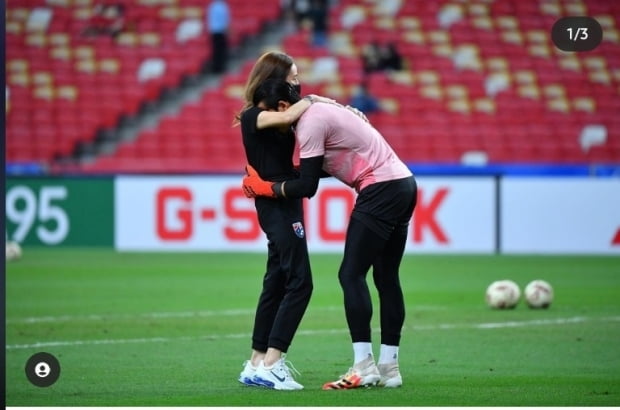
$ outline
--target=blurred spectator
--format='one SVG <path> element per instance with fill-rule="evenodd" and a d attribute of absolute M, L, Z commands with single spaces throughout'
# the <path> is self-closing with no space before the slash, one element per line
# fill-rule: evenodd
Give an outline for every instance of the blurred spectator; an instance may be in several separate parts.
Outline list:
<path fill-rule="evenodd" d="M 362 65 L 364 74 L 368 74 L 381 69 L 380 50 L 380 45 L 376 42 L 372 42 L 363 46 L 362 53 Z"/>
<path fill-rule="evenodd" d="M 295 13 L 291 6 L 283 6 L 282 9 L 283 22 L 282 25 L 284 32 L 285 36 L 295 33 L 298 29 Z"/>
<path fill-rule="evenodd" d="M 380 48 L 380 65 L 382 69 L 392 70 L 399 71 L 403 68 L 402 65 L 402 57 L 398 51 L 395 43 L 391 42 Z"/>
<path fill-rule="evenodd" d="M 87 36 L 94 36 L 107 35 L 115 37 L 125 29 L 125 9 L 123 4 L 99 4 L 95 7 L 93 15 L 90 19 L 87 27 L 83 30 L 82 35 Z"/>
<path fill-rule="evenodd" d="M 309 17 L 310 7 L 310 0 L 293 0 L 291 5 L 294 11 L 298 26 L 300 26 L 303 22 L 305 20 Z"/>
<path fill-rule="evenodd" d="M 357 86 L 349 102 L 352 107 L 356 108 L 362 112 L 367 115 L 377 112 L 381 110 L 378 100 L 373 96 L 369 92 L 366 83 L 362 83 L 361 85 Z"/>
<path fill-rule="evenodd" d="M 402 57 L 398 51 L 395 43 L 381 44 L 372 41 L 370 44 L 365 45 L 362 51 L 362 61 L 364 74 L 368 74 L 374 71 L 392 70 L 401 71 L 403 67 Z"/>
<path fill-rule="evenodd" d="M 230 26 L 231 12 L 226 0 L 213 0 L 208 7 L 207 12 L 207 30 L 210 35 L 212 47 L 212 60 L 211 71 L 215 73 L 221 73 L 225 71 L 228 58 L 228 31 Z"/>
<path fill-rule="evenodd" d="M 327 45 L 328 17 L 328 6 L 326 0 L 312 0 L 312 2 L 308 14 L 312 27 L 312 45 L 318 47 L 323 47 Z"/>

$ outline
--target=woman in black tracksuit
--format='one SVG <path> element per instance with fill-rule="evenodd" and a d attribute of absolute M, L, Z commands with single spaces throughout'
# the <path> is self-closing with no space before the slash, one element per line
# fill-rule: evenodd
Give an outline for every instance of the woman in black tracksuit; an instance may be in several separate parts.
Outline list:
<path fill-rule="evenodd" d="M 297 390 L 304 387 L 294 380 L 284 360 L 284 356 L 292 341 L 309 302 L 313 287 L 304 226 L 302 199 L 290 199 L 255 198 L 255 205 L 259 223 L 268 240 L 268 251 L 266 269 L 254 321 L 251 358 L 244 363 L 244 368 L 239 377 L 240 382 L 247 385 L 260 385 L 281 390 Z M 318 96 L 310 96 L 294 105 L 285 113 L 268 111 L 253 100 L 256 88 L 266 79 L 274 78 L 286 81 L 299 90 L 296 66 L 290 56 L 277 52 L 269 52 L 260 57 L 250 73 L 245 92 L 246 104 L 237 119 L 241 126 L 242 137 L 248 163 L 256 169 L 261 177 L 268 181 L 279 182 L 298 176 L 292 160 L 295 147 L 295 137 L 290 125 L 315 101 L 334 102 Z"/>

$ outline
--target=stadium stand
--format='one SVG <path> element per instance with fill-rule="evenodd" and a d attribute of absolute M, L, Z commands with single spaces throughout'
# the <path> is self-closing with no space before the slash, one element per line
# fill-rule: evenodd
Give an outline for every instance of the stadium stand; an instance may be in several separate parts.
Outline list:
<path fill-rule="evenodd" d="M 200 73 L 209 59 L 210 45 L 202 27 L 207 3 L 201 0 L 169 1 L 165 0 L 113 1 L 125 6 L 125 29 L 116 37 L 83 35 L 98 3 L 88 0 L 22 0 L 8 3 L 6 10 L 6 129 L 7 139 L 6 158 L 9 163 L 36 162 L 52 169 L 59 158 L 71 156 L 82 143 L 92 142 L 102 130 L 114 128 L 123 117 L 135 115 L 144 104 L 157 98 L 166 90 L 178 86 L 185 76 Z M 232 47 L 239 45 L 244 38 L 258 32 L 265 21 L 276 19 L 279 13 L 278 1 L 265 1 L 259 9 L 242 0 L 231 0 L 232 17 L 230 42 Z"/>
<path fill-rule="evenodd" d="M 620 13 L 619 3 L 605 1 L 511 2 L 507 1 L 435 2 L 401 2 L 395 13 L 389 10 L 389 2 L 378 3 L 342 1 L 333 20 L 333 33 L 348 36 L 347 42 L 358 48 L 373 41 L 396 42 L 408 64 L 405 72 L 372 74 L 370 93 L 395 102 L 398 110 L 394 115 L 372 118 L 378 129 L 383 130 L 399 153 L 410 161 L 458 163 L 464 154 L 473 151 L 483 151 L 491 162 L 534 162 L 565 163 L 618 162 L 620 137 L 617 133 L 620 73 L 617 23 Z M 558 18 L 569 15 L 586 15 L 595 17 L 604 28 L 604 40 L 596 50 L 586 53 L 569 53 L 558 50 L 551 42 L 550 29 Z M 581 135 L 592 124 L 606 129 L 606 137 L 591 145 L 583 144 Z M 355 21 L 353 28 L 343 25 L 348 21 Z"/>
<path fill-rule="evenodd" d="M 304 93 L 318 93 L 344 101 L 362 80 L 361 49 L 370 42 L 395 43 L 405 62 L 404 70 L 373 72 L 368 77 L 369 92 L 380 99 L 385 111 L 371 116 L 372 123 L 385 135 L 402 158 L 411 163 L 545 163 L 568 164 L 620 163 L 620 3 L 612 0 L 496 1 L 340 0 L 330 9 L 330 49 L 312 47 L 308 27 L 286 36 L 279 46 L 294 57 L 301 71 Z M 156 97 L 164 87 L 175 87 L 183 75 L 199 72 L 209 52 L 203 35 L 178 43 L 175 33 L 183 19 L 202 18 L 202 1 L 166 1 L 164 6 L 155 0 L 134 3 L 127 18 L 139 28 L 117 39 L 79 39 L 73 34 L 84 26 L 85 9 L 66 6 L 72 1 L 27 0 L 28 7 L 7 6 L 7 79 L 10 108 L 7 118 L 7 161 L 47 159 L 53 165 L 55 156 L 70 154 L 78 141 L 93 139 L 98 128 L 113 126 L 120 116 L 137 112 L 143 102 Z M 233 117 L 240 107 L 240 92 L 253 60 L 223 77 L 219 87 L 204 91 L 199 98 L 162 117 L 157 125 L 120 144 L 114 151 L 78 166 L 83 172 L 240 172 L 245 162 L 238 129 L 231 126 Z M 603 41 L 594 51 L 580 53 L 560 51 L 551 41 L 550 29 L 560 17 L 579 15 L 593 16 L 604 29 Z M 243 1 L 230 1 L 239 33 L 259 33 L 262 22 L 279 16 L 279 2 L 260 8 Z M 43 6 L 53 10 L 52 22 L 44 33 L 26 29 L 33 8 Z M 150 58 L 162 59 L 166 65 L 166 75 L 138 81 L 139 64 Z"/>

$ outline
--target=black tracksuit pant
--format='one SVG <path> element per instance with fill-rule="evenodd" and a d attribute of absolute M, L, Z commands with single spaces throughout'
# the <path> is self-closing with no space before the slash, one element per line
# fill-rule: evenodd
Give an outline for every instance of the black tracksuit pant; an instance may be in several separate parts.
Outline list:
<path fill-rule="evenodd" d="M 409 223 L 417 202 L 417 184 L 413 176 L 408 178 L 372 184 L 361 191 L 357 198 L 351 217 L 346 235 L 344 255 L 339 271 L 339 279 L 344 295 L 345 312 L 352 342 L 371 342 L 371 319 L 373 312 L 371 297 L 366 280 L 367 272 L 372 268 L 374 283 L 379 295 L 380 309 L 381 343 L 389 345 L 399 346 L 402 328 L 405 317 L 404 299 L 399 278 L 399 269 L 406 245 Z"/>
<path fill-rule="evenodd" d="M 268 242 L 268 256 L 262 291 L 260 295 L 256 312 L 252 340 L 252 348 L 258 351 L 266 351 L 269 346 L 287 352 L 309 302 L 313 288 L 312 278 L 304 227 L 302 199 L 284 199 L 256 198 L 255 203 L 260 226 L 266 234 Z"/>

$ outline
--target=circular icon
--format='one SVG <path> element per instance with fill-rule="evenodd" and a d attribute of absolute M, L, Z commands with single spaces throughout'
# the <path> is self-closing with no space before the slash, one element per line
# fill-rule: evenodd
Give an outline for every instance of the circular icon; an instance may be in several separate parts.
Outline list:
<path fill-rule="evenodd" d="M 582 16 L 566 17 L 561 18 L 554 23 L 551 34 L 553 43 L 562 51 L 590 51 L 594 49 L 601 43 L 603 36 L 602 28 L 599 22 L 592 17 Z"/>
<path fill-rule="evenodd" d="M 60 375 L 60 365 L 55 356 L 45 352 L 40 352 L 31 356 L 26 363 L 25 372 L 28 379 L 33 385 L 40 387 L 49 387 L 57 381 Z"/>
<path fill-rule="evenodd" d="M 35 375 L 39 377 L 46 377 L 50 374 L 51 370 L 50 366 L 45 362 L 40 362 L 35 365 Z"/>

